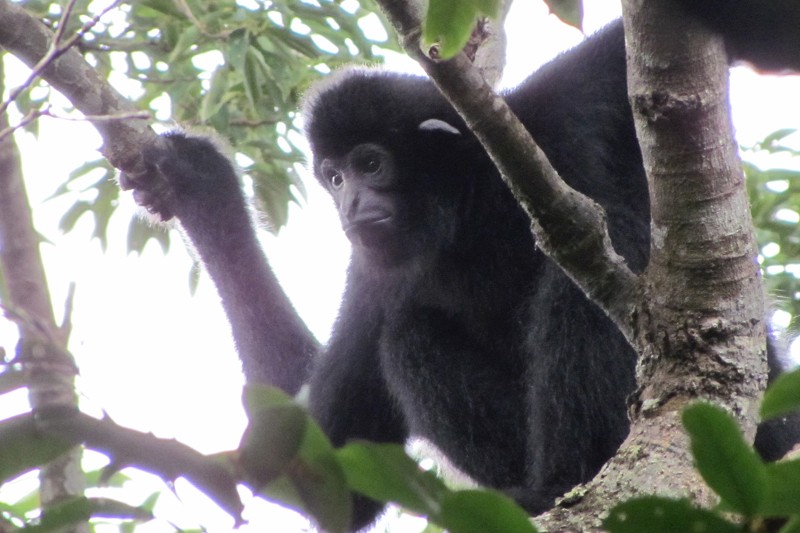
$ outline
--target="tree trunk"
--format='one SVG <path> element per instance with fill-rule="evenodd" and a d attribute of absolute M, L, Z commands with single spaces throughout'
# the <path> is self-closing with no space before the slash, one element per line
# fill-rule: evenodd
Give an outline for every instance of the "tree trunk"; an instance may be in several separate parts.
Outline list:
<path fill-rule="evenodd" d="M 631 432 L 617 454 L 591 483 L 575 492 L 578 503 L 568 509 L 557 508 L 539 521 L 548 530 L 584 531 L 599 528 L 601 518 L 615 504 L 633 496 L 651 494 L 688 498 L 700 505 L 713 505 L 714 497 L 692 466 L 688 440 L 681 423 L 681 412 L 688 403 L 703 398 L 726 407 L 736 417 L 751 439 L 755 432 L 757 403 L 766 381 L 766 347 L 763 294 L 756 257 L 756 247 L 742 171 L 733 135 L 728 106 L 728 67 L 723 40 L 677 12 L 674 5 L 661 0 L 623 2 L 628 54 L 628 87 L 651 193 L 651 262 L 639 281 L 636 311 L 633 316 L 634 343 L 641 356 L 637 374 L 639 386 L 630 403 Z"/>
<path fill-rule="evenodd" d="M 39 248 L 40 239 L 34 228 L 31 209 L 29 205 L 22 175 L 19 152 L 11 133 L 0 138 L 0 243 L 0 264 L 8 290 L 8 301 L 3 302 L 19 325 L 20 337 L 17 357 L 28 377 L 29 400 L 34 411 L 57 408 L 77 409 L 77 399 L 74 389 L 74 377 L 77 371 L 74 361 L 67 351 L 67 334 L 56 325 Z M 61 458 L 40 469 L 40 492 L 43 509 L 68 499 L 82 495 L 85 485 L 80 461 L 82 456 L 81 447 L 75 447 Z M 9 128 L 7 113 L 0 113 L 0 132 Z M 81 524 L 71 528 L 73 532 L 88 532 L 88 524 Z M 0 95 L 3 81 L 2 55 L 0 56 Z"/>

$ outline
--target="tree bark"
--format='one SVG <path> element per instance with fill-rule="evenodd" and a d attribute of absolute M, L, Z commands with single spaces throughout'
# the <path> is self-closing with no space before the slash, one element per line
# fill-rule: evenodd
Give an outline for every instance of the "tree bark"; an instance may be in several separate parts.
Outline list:
<path fill-rule="evenodd" d="M 12 134 L 0 138 L 0 244 L 0 263 L 8 290 L 8 301 L 3 303 L 15 318 L 21 334 L 16 357 L 27 377 L 30 403 L 34 410 L 57 407 L 77 409 L 77 397 L 74 389 L 75 363 L 67 351 L 67 335 L 56 325 L 39 246 L 40 237 L 35 230 L 22 174 L 19 152 Z M 81 464 L 82 451 L 80 447 L 75 447 L 61 458 L 40 469 L 40 493 L 43 507 L 46 511 L 48 507 L 64 500 L 82 495 L 85 485 Z M 0 132 L 9 126 L 7 113 L 0 113 Z M 88 524 L 81 524 L 71 528 L 72 532 L 88 532 Z M 0 95 L 4 92 L 2 86 L 4 75 L 0 55 Z"/>
<path fill-rule="evenodd" d="M 132 120 L 129 114 L 141 114 L 128 100 L 123 97 L 87 63 L 77 49 L 69 48 L 45 65 L 41 72 L 41 76 L 68 99 L 84 115 L 96 118 L 90 120 L 103 138 L 103 155 L 117 168 L 132 172 L 141 171 L 141 147 L 157 138 L 146 120 Z M 13 54 L 32 69 L 46 56 L 53 46 L 53 33 L 21 7 L 6 0 L 0 0 L 0 46 Z M 114 120 L 108 119 L 115 116 L 125 117 Z"/>
<path fill-rule="evenodd" d="M 756 260 L 756 247 L 742 172 L 729 116 L 727 59 L 721 38 L 687 18 L 664 0 L 627 0 L 623 4 L 628 52 L 628 77 L 629 93 L 650 187 L 652 218 L 650 264 L 641 278 L 637 299 L 634 344 L 641 355 L 637 376 L 639 387 L 631 401 L 631 432 L 619 451 L 593 481 L 579 491 L 577 506 L 556 509 L 541 520 L 546 529 L 585 531 L 600 527 L 600 519 L 613 505 L 631 497 L 650 494 L 688 498 L 700 505 L 713 505 L 715 498 L 692 466 L 688 439 L 681 425 L 681 412 L 687 404 L 700 398 L 725 406 L 738 420 L 751 439 L 755 432 L 757 401 L 766 382 L 766 347 L 763 292 Z"/>

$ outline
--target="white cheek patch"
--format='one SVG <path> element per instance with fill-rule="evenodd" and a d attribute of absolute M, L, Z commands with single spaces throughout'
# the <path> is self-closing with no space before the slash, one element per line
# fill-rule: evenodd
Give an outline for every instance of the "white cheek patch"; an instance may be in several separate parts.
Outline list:
<path fill-rule="evenodd" d="M 440 132 L 452 134 L 461 136 L 461 132 L 456 128 L 443 120 L 437 119 L 428 119 L 419 124 L 418 130 L 429 132 Z"/>

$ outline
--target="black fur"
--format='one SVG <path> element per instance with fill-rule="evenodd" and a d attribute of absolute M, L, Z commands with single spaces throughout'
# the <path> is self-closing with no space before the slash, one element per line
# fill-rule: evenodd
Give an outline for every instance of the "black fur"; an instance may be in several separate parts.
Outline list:
<path fill-rule="evenodd" d="M 422 435 L 437 445 L 455 464 L 482 484 L 508 491 L 532 513 L 542 512 L 574 484 L 591 479 L 627 435 L 626 397 L 633 390 L 636 355 L 606 316 L 536 247 L 526 218 L 480 146 L 432 84 L 424 79 L 378 71 L 349 71 L 323 83 L 305 105 L 307 132 L 314 155 L 314 172 L 336 201 L 353 249 L 344 299 L 329 345 L 311 370 L 311 411 L 337 446 L 353 438 L 402 443 L 411 435 Z M 145 176 L 123 177 L 123 185 L 137 187 L 141 199 L 155 212 L 179 217 L 219 287 L 249 379 L 277 384 L 294 393 L 306 376 L 315 343 L 280 292 L 254 238 L 230 162 L 205 139 L 172 134 L 145 156 L 151 167 Z M 621 23 L 614 23 L 547 65 L 505 97 L 568 184 L 598 201 L 606 209 L 613 244 L 635 272 L 645 269 L 649 251 L 649 208 L 645 177 L 626 92 L 625 49 Z M 768 458 L 780 457 L 797 437 L 778 422 L 760 432 L 756 442 Z M 370 522 L 380 506 L 361 499 L 356 509 L 358 527 Z"/>
<path fill-rule="evenodd" d="M 374 142 L 389 150 L 397 173 L 391 202 L 414 210 L 391 221 L 397 229 L 384 240 L 390 245 L 403 240 L 400 257 L 374 261 L 375 248 L 354 242 L 345 300 L 325 355 L 319 361 L 311 383 L 312 411 L 337 445 L 352 437 L 403 442 L 409 432 L 432 440 L 457 466 L 483 484 L 512 492 L 532 512 L 540 512 L 574 484 L 591 478 L 627 435 L 626 397 L 634 388 L 635 353 L 607 318 L 535 245 L 527 216 L 516 203 L 478 143 L 430 82 L 424 79 L 376 71 L 354 71 L 328 82 L 307 106 L 307 129 L 318 177 L 324 160 L 340 158 L 361 143 Z M 569 184 L 598 200 L 607 209 L 614 245 L 638 272 L 644 267 L 649 248 L 648 194 L 625 87 L 625 60 L 621 26 L 617 23 L 559 58 L 507 96 L 509 102 Z M 464 133 L 419 132 L 419 125 L 429 119 L 440 119 Z"/>

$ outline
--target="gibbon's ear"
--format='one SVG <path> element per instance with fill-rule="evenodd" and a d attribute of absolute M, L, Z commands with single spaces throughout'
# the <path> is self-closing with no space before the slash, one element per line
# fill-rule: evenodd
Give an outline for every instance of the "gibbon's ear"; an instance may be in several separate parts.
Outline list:
<path fill-rule="evenodd" d="M 418 130 L 426 132 L 441 132 L 460 136 L 463 134 L 457 128 L 446 122 L 439 119 L 432 118 L 426 120 L 419 124 Z"/>

